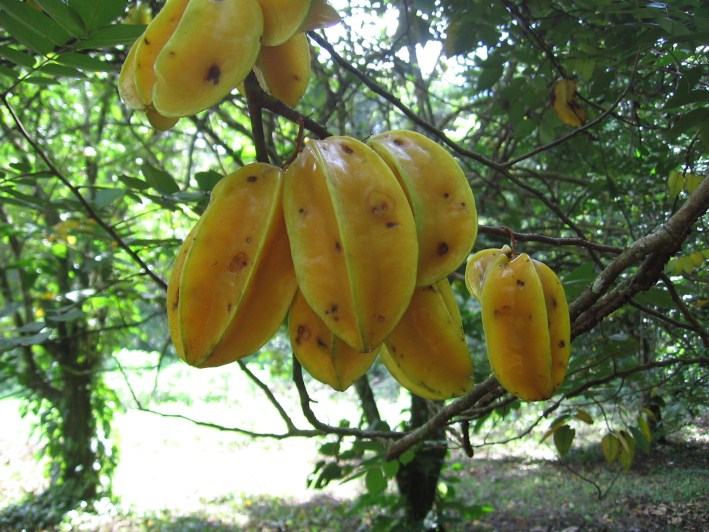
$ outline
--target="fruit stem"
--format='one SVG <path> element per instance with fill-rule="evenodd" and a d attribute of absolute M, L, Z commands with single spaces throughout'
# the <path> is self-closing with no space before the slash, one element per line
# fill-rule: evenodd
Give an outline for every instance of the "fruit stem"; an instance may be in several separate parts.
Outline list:
<path fill-rule="evenodd" d="M 508 253 L 509 257 L 510 258 L 511 258 L 517 254 L 516 251 L 516 241 L 514 231 L 510 228 L 506 226 L 500 226 L 500 228 L 508 232 L 510 237 L 510 252 Z"/>

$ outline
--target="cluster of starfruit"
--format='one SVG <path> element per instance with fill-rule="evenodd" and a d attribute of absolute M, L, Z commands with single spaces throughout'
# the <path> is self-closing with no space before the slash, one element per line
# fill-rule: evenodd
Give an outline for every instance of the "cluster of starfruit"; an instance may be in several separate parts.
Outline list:
<path fill-rule="evenodd" d="M 472 387 L 473 366 L 456 301 L 447 277 L 466 261 L 479 230 L 474 196 L 462 170 L 448 151 L 424 136 L 410 131 L 391 131 L 370 137 L 366 143 L 344 135 L 309 141 L 286 170 L 264 163 L 253 163 L 220 180 L 212 192 L 209 205 L 181 247 L 169 282 L 167 300 L 170 333 L 179 356 L 192 366 L 205 367 L 225 364 L 254 353 L 274 335 L 286 317 L 292 348 L 299 362 L 314 378 L 342 391 L 367 372 L 377 355 L 402 386 L 423 397 L 439 400 L 461 395 Z"/>
<path fill-rule="evenodd" d="M 565 377 L 570 355 L 570 317 L 565 291 L 558 277 L 549 267 L 525 254 L 516 254 L 507 245 L 500 249 L 486 249 L 473 254 L 466 266 L 465 279 L 468 290 L 481 304 L 483 326 L 491 368 L 500 384 L 513 395 L 528 401 L 538 401 L 550 398 Z"/>
<path fill-rule="evenodd" d="M 253 69 L 264 89 L 290 106 L 295 106 L 306 90 L 310 77 L 310 48 L 305 32 L 340 22 L 339 16 L 325 0 L 167 0 L 162 10 L 148 24 L 144 32 L 129 49 L 119 76 L 119 90 L 122 100 L 129 108 L 143 111 L 153 127 L 159 130 L 169 129 L 182 117 L 191 116 L 212 106 L 240 85 Z"/>

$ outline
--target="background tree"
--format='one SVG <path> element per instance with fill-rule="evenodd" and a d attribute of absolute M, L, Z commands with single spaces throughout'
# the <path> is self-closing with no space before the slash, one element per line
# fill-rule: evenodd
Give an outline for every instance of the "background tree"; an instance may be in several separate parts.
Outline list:
<path fill-rule="evenodd" d="M 304 100 L 293 110 L 268 95 L 250 77 L 243 96 L 235 92 L 211 110 L 183 120 L 167 133 L 155 134 L 140 115 L 129 113 L 116 96 L 116 75 L 129 45 L 142 31 L 124 1 L 6 0 L 0 4 L 3 161 L 0 191 L 2 328 L 0 363 L 6 390 L 20 389 L 43 416 L 55 484 L 67 496 L 59 511 L 107 491 L 115 456 L 109 434 L 113 397 L 102 383 L 101 372 L 115 364 L 110 355 L 121 345 L 134 345 L 173 356 L 164 320 L 164 282 L 177 246 L 202 210 L 218 177 L 258 158 L 282 165 L 294 154 L 301 125 L 312 138 L 341 133 L 361 139 L 391 128 L 415 129 L 438 141 L 459 159 L 475 194 L 481 225 L 476 250 L 513 241 L 560 273 L 571 305 L 573 348 L 569 377 L 533 425 L 557 412 L 550 430 L 562 455 L 572 444 L 575 423 L 590 415 L 604 419 L 606 432 L 623 441 L 625 464 L 632 461 L 631 447 L 647 448 L 661 433 L 660 420 L 671 431 L 673 415 L 706 405 L 706 273 L 702 266 L 709 255 L 704 217 L 708 204 L 709 95 L 706 52 L 709 41 L 709 8 L 699 0 L 674 2 L 554 1 L 401 0 L 394 2 L 333 2 L 344 20 L 332 29 L 310 33 L 314 74 Z M 469 451 L 475 446 L 475 428 L 493 416 L 511 416 L 520 405 L 490 378 L 478 307 L 460 283 L 462 269 L 453 277 L 479 382 L 467 396 L 442 404 L 412 399 L 409 425 L 391 428 L 377 413 L 376 396 L 366 378 L 356 384 L 363 415 L 344 426 L 325 425 L 311 408 L 305 378 L 296 362 L 293 373 L 310 428 L 300 428 L 279 408 L 287 435 L 326 435 L 331 456 L 314 473 L 315 486 L 361 471 L 373 500 L 380 498 L 388 479 L 396 477 L 408 521 L 421 524 L 434 504 L 437 481 L 446 451 L 457 446 Z M 565 125 L 552 110 L 550 92 L 557 79 L 574 79 L 587 120 L 580 127 Z"/>

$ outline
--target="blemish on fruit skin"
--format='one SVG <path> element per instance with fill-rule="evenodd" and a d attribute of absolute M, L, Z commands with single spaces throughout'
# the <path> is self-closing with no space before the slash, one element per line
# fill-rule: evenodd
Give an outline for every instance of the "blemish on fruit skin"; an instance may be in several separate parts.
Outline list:
<path fill-rule="evenodd" d="M 564 340 L 561 340 L 558 345 L 560 349 L 561 348 L 563 348 L 567 345 L 566 344 Z"/>
<path fill-rule="evenodd" d="M 257 176 L 253 175 L 251 175 L 247 177 L 247 182 L 248 182 L 252 183 L 257 181 Z"/>
<path fill-rule="evenodd" d="M 354 150 L 348 146 L 344 144 L 341 144 L 340 146 L 342 151 L 346 154 L 349 154 L 347 155 L 354 153 Z"/>
<path fill-rule="evenodd" d="M 172 306 L 172 310 L 176 310 L 177 309 L 179 304 L 180 292 L 179 287 L 176 291 L 175 301 L 174 302 Z"/>
<path fill-rule="evenodd" d="M 382 315 L 378 315 L 377 318 L 378 322 L 383 323 L 387 322 L 386 321 L 386 318 Z"/>
<path fill-rule="evenodd" d="M 338 241 L 336 242 L 335 243 L 335 249 L 337 252 L 341 252 L 341 245 L 339 241 Z"/>
<path fill-rule="evenodd" d="M 443 195 L 444 200 L 445 199 L 449 199 L 450 198 L 450 194 L 447 192 L 446 191 Z"/>
<path fill-rule="evenodd" d="M 309 328 L 305 325 L 299 325 L 297 329 L 297 335 L 295 341 L 297 345 L 300 345 L 302 341 L 307 341 L 311 334 Z"/>
<path fill-rule="evenodd" d="M 437 249 L 438 256 L 442 256 L 447 254 L 449 250 L 449 245 L 445 242 L 440 242 Z"/>
<path fill-rule="evenodd" d="M 387 228 L 393 228 L 398 226 L 399 224 L 395 222 L 387 222 L 386 225 Z"/>
<path fill-rule="evenodd" d="M 524 288 L 525 286 L 525 282 L 521 280 L 518 279 L 516 282 L 517 286 L 520 288 Z"/>
<path fill-rule="evenodd" d="M 205 81 L 214 85 L 218 85 L 220 81 L 220 77 L 221 73 L 220 69 L 218 65 L 213 65 L 208 68 L 207 74 L 205 78 Z"/>
<path fill-rule="evenodd" d="M 301 207 L 300 209 L 299 207 L 298 213 L 303 216 L 303 215 L 307 214 L 307 210 L 306 209 Z"/>
<path fill-rule="evenodd" d="M 406 144 L 402 139 L 397 138 L 395 139 L 394 139 L 393 143 L 398 146 L 402 146 Z"/>
<path fill-rule="evenodd" d="M 231 260 L 228 267 L 229 271 L 233 273 L 238 273 L 248 266 L 249 262 L 249 257 L 245 252 L 241 251 L 234 255 Z"/>
<path fill-rule="evenodd" d="M 151 44 L 149 40 L 145 37 L 144 38 L 144 44 L 148 46 Z"/>
<path fill-rule="evenodd" d="M 232 308 L 233 308 L 233 304 L 230 302 L 229 302 L 226 307 L 227 312 L 231 312 Z"/>
<path fill-rule="evenodd" d="M 320 349 L 327 349 L 327 343 L 319 337 L 316 339 L 317 345 Z"/>

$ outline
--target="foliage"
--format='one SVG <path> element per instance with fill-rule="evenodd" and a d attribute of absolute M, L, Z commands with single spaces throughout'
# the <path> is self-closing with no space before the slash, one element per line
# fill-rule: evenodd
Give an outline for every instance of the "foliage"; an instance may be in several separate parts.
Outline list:
<path fill-rule="evenodd" d="M 593 430 L 608 459 L 630 469 L 638 452 L 644 453 L 707 405 L 707 251 L 706 224 L 709 135 L 707 52 L 709 45 L 709 6 L 700 0 L 666 2 L 417 0 L 332 2 L 344 19 L 340 25 L 311 34 L 314 80 L 296 111 L 252 92 L 251 113 L 244 97 L 235 93 L 210 110 L 184 120 L 167 133 L 154 133 L 143 116 L 128 111 L 117 98 L 116 79 L 128 47 L 144 29 L 129 0 L 3 0 L 0 4 L 0 156 L 0 392 L 27 397 L 28 407 L 42 415 L 52 476 L 58 486 L 71 480 L 72 443 L 83 444 L 101 467 L 77 495 L 81 499 L 108 493 L 116 455 L 109 428 L 117 401 L 101 376 L 115 364 L 110 355 L 122 347 L 161 353 L 157 368 L 173 357 L 164 316 L 165 282 L 176 248 L 208 201 L 209 193 L 221 176 L 259 157 L 281 165 L 293 155 L 301 126 L 311 135 L 346 134 L 361 139 L 392 128 L 417 129 L 447 147 L 465 169 L 476 198 L 481 225 L 476 249 L 500 246 L 511 239 L 559 273 L 571 304 L 574 342 L 569 376 L 558 392 L 511 441 L 524 437 L 534 426 L 544 424 L 561 457 L 573 456 L 576 431 Z M 282 436 L 329 435 L 322 462 L 311 478 L 313 485 L 363 475 L 368 489 L 362 504 L 401 504 L 385 497 L 398 465 L 431 438 L 431 431 L 411 423 L 392 429 L 376 411 L 378 374 L 357 385 L 363 417 L 334 427 L 319 420 L 310 407 L 307 382 L 282 354 L 282 337 L 252 360 L 278 374 L 293 371 L 308 429 L 302 429 L 273 401 L 287 428 Z M 525 411 L 489 377 L 478 303 L 469 298 L 458 276 L 452 276 L 476 368 L 476 387 L 461 399 L 432 407 L 427 418 L 448 436 L 447 445 L 472 449 L 483 444 L 485 426 L 502 426 Z M 551 109 L 549 91 L 558 79 L 574 79 L 588 121 L 578 129 L 564 124 Z M 437 494 L 441 507 L 458 505 L 455 482 L 444 484 Z M 78 410 L 83 429 L 69 422 Z M 250 374 L 263 390 L 269 385 Z"/>

